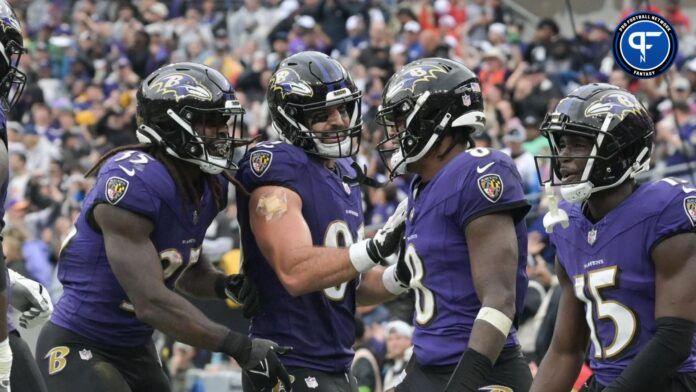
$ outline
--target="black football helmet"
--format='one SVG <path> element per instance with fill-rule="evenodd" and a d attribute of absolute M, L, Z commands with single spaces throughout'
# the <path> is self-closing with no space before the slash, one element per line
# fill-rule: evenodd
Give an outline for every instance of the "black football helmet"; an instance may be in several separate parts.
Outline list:
<path fill-rule="evenodd" d="M 27 79 L 26 74 L 18 69 L 19 62 L 22 54 L 26 53 L 23 43 L 22 31 L 19 20 L 13 10 L 5 0 L 0 0 L 0 54 L 2 58 L 0 60 L 0 106 L 6 111 L 10 109 L 19 99 L 23 91 Z"/>
<path fill-rule="evenodd" d="M 467 133 L 469 140 L 472 132 L 484 130 L 485 116 L 483 110 L 483 100 L 480 83 L 475 74 L 461 63 L 443 58 L 425 58 L 409 63 L 391 77 L 385 86 L 380 107 L 377 116 L 378 123 L 385 126 L 386 136 L 377 147 L 392 177 L 406 173 L 408 164 L 418 161 L 426 155 L 448 129 L 455 128 Z M 391 153 L 390 164 L 386 163 Z"/>
<path fill-rule="evenodd" d="M 216 175 L 225 169 L 236 169 L 237 165 L 233 160 L 234 148 L 250 144 L 251 140 L 242 138 L 244 110 L 235 96 L 235 92 L 225 77 L 217 71 L 205 65 L 185 62 L 167 65 L 155 71 L 145 78 L 137 92 L 137 138 L 144 143 L 150 143 L 162 146 L 169 155 L 198 165 L 203 172 Z M 219 130 L 216 137 L 205 136 L 204 130 L 212 127 Z"/>
<path fill-rule="evenodd" d="M 579 87 L 559 102 L 553 113 L 547 114 L 539 129 L 548 139 L 552 156 L 536 156 L 537 169 L 541 183 L 549 182 L 553 185 L 561 185 L 561 195 L 569 202 L 580 202 L 586 200 L 592 193 L 615 187 L 637 174 L 649 169 L 655 126 L 650 116 L 642 104 L 630 92 L 609 84 L 596 83 Z M 595 144 L 589 156 L 567 156 L 563 158 L 588 158 L 580 180 L 572 183 L 560 184 L 558 179 L 562 178 L 560 171 L 559 140 L 563 134 L 573 134 L 591 138 Z M 540 167 L 540 160 L 552 163 L 550 179 L 544 179 Z"/>
<path fill-rule="evenodd" d="M 350 75 L 338 61 L 320 52 L 309 51 L 296 54 L 285 59 L 279 64 L 269 82 L 267 97 L 273 127 L 283 139 L 303 149 L 308 153 L 329 159 L 350 156 L 356 154 L 359 148 L 362 128 L 361 107 L 362 94 L 355 85 Z M 320 136 L 312 131 L 308 120 L 314 115 L 329 108 L 341 106 L 350 120 L 348 128 L 331 131 L 321 132 Z"/>

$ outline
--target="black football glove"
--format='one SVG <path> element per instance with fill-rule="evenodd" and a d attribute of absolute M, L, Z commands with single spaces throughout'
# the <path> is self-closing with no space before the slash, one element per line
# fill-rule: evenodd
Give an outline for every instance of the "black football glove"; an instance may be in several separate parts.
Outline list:
<path fill-rule="evenodd" d="M 411 271 L 406 263 L 405 258 L 405 239 L 400 242 L 400 251 L 398 259 L 395 270 L 395 276 L 398 281 L 405 287 L 409 287 L 412 276 Z"/>
<path fill-rule="evenodd" d="M 275 342 L 265 339 L 253 339 L 249 359 L 245 362 L 240 364 L 244 371 L 247 378 L 253 385 L 254 390 L 260 392 L 269 392 L 280 383 L 286 392 L 292 391 L 292 384 L 291 377 L 278 358 L 277 354 L 284 354 L 292 349 L 291 347 L 280 346 Z"/>
<path fill-rule="evenodd" d="M 260 308 L 260 302 L 258 292 L 252 280 L 241 273 L 226 276 L 225 281 L 224 292 L 227 298 L 242 306 L 244 318 L 250 318 L 256 315 Z"/>

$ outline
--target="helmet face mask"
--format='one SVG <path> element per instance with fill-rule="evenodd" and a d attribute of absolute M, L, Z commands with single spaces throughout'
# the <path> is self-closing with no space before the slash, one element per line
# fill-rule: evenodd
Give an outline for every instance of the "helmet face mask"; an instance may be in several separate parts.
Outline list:
<path fill-rule="evenodd" d="M 454 129 L 458 132 L 464 132 L 468 135 L 477 130 L 483 130 L 485 123 L 485 116 L 483 112 L 483 99 L 479 82 L 474 73 L 461 64 L 452 60 L 437 58 L 427 58 L 410 63 L 390 78 L 384 89 L 382 100 L 377 116 L 377 123 L 384 126 L 385 138 L 378 144 L 378 150 L 383 161 L 390 171 L 392 177 L 403 174 L 407 171 L 409 164 L 416 162 L 426 156 L 448 130 Z"/>
<path fill-rule="evenodd" d="M 540 127 L 543 135 L 548 139 L 551 155 L 544 155 L 535 157 L 540 182 L 561 187 L 561 195 L 569 202 L 581 202 L 590 197 L 593 193 L 615 187 L 638 174 L 649 169 L 650 157 L 654 127 L 653 123 L 647 112 L 634 96 L 624 90 L 608 84 L 593 84 L 578 88 L 561 101 L 554 112 L 547 115 Z M 561 140 L 565 136 L 579 136 L 590 139 L 592 148 L 585 154 L 568 153 Z M 576 161 L 585 159 L 586 162 L 580 173 L 573 173 L 572 180 L 562 178 L 562 161 Z M 543 162 L 548 162 L 551 169 L 546 179 L 543 174 Z"/>
<path fill-rule="evenodd" d="M 329 159 L 352 156 L 358 151 L 362 129 L 361 106 L 362 95 L 353 82 L 350 76 L 340 63 L 324 54 L 316 52 L 301 52 L 284 60 L 279 65 L 269 83 L 267 95 L 273 126 L 281 138 L 305 150 L 307 153 Z M 326 129 L 316 129 L 315 124 L 326 121 L 321 118 L 328 119 L 333 111 L 338 111 L 345 120 L 345 126 Z"/>
<path fill-rule="evenodd" d="M 11 8 L 4 0 L 0 0 L 0 27 L 2 31 L 0 34 L 0 107 L 6 111 L 10 110 L 17 102 L 21 96 L 27 80 L 27 75 L 18 68 L 21 57 L 26 51 L 23 45 L 23 41 L 20 23 L 14 12 Z"/>
<path fill-rule="evenodd" d="M 237 169 L 235 161 L 235 149 L 246 146 L 254 140 L 243 138 L 243 116 L 245 112 L 234 95 L 234 91 L 224 77 L 216 71 L 203 65 L 188 63 L 179 63 L 164 67 L 149 76 L 138 91 L 138 139 L 142 142 L 160 144 L 168 154 L 182 160 L 198 165 L 201 170 L 209 174 L 218 174 L 224 170 Z"/>

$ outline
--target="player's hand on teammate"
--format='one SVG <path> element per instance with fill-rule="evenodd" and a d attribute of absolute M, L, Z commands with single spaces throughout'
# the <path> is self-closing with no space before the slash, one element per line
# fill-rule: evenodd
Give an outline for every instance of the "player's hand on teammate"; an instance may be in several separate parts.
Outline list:
<path fill-rule="evenodd" d="M 225 293 L 227 297 L 234 302 L 242 306 L 243 310 L 243 314 L 245 318 L 250 318 L 257 314 L 260 308 L 260 303 L 258 293 L 253 281 L 242 274 L 235 274 L 226 276 L 225 287 Z"/>
<path fill-rule="evenodd" d="M 10 278 L 11 298 L 11 306 L 21 312 L 19 319 L 20 326 L 29 329 L 41 325 L 50 318 L 53 311 L 53 306 L 47 289 L 39 283 L 8 269 Z"/>
<path fill-rule="evenodd" d="M 407 204 L 407 199 L 404 199 L 397 207 L 395 211 L 382 228 L 378 230 L 373 238 L 359 242 L 351 246 L 350 253 L 351 261 L 359 272 L 364 272 L 373 266 L 378 264 L 384 261 L 398 250 L 404 234 L 405 228 Z"/>
<path fill-rule="evenodd" d="M 292 381 L 290 375 L 279 360 L 277 355 L 281 355 L 291 350 L 291 347 L 280 346 L 275 342 L 265 339 L 253 339 L 249 359 L 244 363 L 240 364 L 245 371 L 249 379 L 253 383 L 255 391 L 270 391 L 279 383 L 281 383 L 285 391 L 290 392 L 292 388 Z"/>

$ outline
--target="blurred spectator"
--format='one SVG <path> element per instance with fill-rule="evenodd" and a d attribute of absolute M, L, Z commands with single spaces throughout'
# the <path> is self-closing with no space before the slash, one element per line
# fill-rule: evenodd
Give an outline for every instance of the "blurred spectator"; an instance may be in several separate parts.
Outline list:
<path fill-rule="evenodd" d="M 172 384 L 172 392 L 187 392 L 185 375 L 187 370 L 193 368 L 193 359 L 195 356 L 196 349 L 193 347 L 180 342 L 175 342 L 172 348 L 173 353 L 171 358 L 168 363 L 168 367 Z"/>
<path fill-rule="evenodd" d="M 339 42 L 337 49 L 341 55 L 347 55 L 356 56 L 355 52 L 359 53 L 361 49 L 367 45 L 367 38 L 364 19 L 359 15 L 351 15 L 346 21 L 345 28 L 347 32 L 348 36 Z"/>
<path fill-rule="evenodd" d="M 413 327 L 404 321 L 396 320 L 388 323 L 386 327 L 387 334 L 386 343 L 386 361 L 383 368 L 384 378 L 384 389 L 387 390 L 396 386 L 404 377 L 403 373 L 407 364 L 411 357 L 413 351 L 412 342 Z"/>
<path fill-rule="evenodd" d="M 524 53 L 523 60 L 530 64 L 539 64 L 543 65 L 551 59 L 551 54 L 553 47 L 559 40 L 559 27 L 555 21 L 547 18 L 548 19 L 542 19 L 537 25 L 532 41 L 528 46 Z"/>
<path fill-rule="evenodd" d="M 668 19 L 677 30 L 677 34 L 681 36 L 685 35 L 690 32 L 690 19 L 682 9 L 680 0 L 667 0 L 666 3 L 664 16 Z"/>
<path fill-rule="evenodd" d="M 365 326 L 360 318 L 356 318 L 355 322 L 356 334 L 356 341 L 354 346 L 355 356 L 351 366 L 351 371 L 357 382 L 358 388 L 360 392 L 382 392 L 382 377 L 380 369 L 380 365 L 375 354 L 370 348 L 369 343 L 366 339 L 365 330 Z"/>
<path fill-rule="evenodd" d="M 534 156 L 523 149 L 523 144 L 527 139 L 526 131 L 519 120 L 515 118 L 509 121 L 506 125 L 506 132 L 503 138 L 504 145 L 505 147 L 501 150 L 512 157 L 519 173 L 520 173 L 525 194 L 539 194 L 540 188 Z"/>
<path fill-rule="evenodd" d="M 403 25 L 403 44 L 407 52 L 407 63 L 422 57 L 423 53 L 423 49 L 419 41 L 419 34 L 421 30 L 420 24 L 414 21 L 410 21 Z"/>

